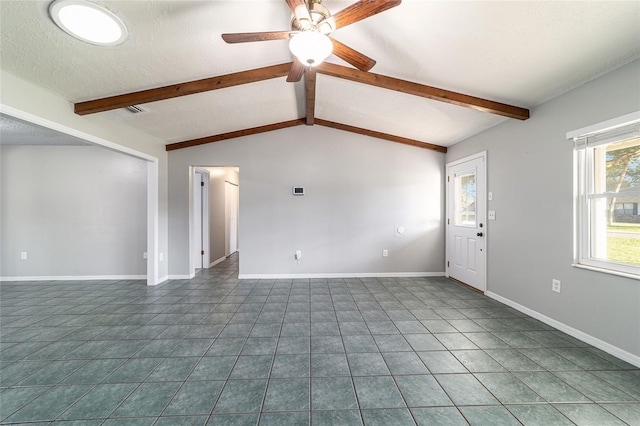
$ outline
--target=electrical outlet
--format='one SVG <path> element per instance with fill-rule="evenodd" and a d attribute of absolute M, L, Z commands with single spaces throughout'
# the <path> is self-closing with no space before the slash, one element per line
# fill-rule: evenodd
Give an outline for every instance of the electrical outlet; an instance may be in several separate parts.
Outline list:
<path fill-rule="evenodd" d="M 382 256 L 384 257 L 388 257 L 388 250 L 386 249 L 385 248 L 382 252 Z"/>
<path fill-rule="evenodd" d="M 296 250 L 294 258 L 297 260 L 301 260 L 302 258 L 302 254 L 301 250 Z"/>
<path fill-rule="evenodd" d="M 27 258 L 27 252 L 21 252 L 20 257 L 21 260 L 26 260 Z"/>
<path fill-rule="evenodd" d="M 496 212 L 492 210 L 489 210 L 488 213 L 488 219 L 491 220 L 495 220 L 496 218 Z"/>
<path fill-rule="evenodd" d="M 559 293 L 561 292 L 561 281 L 556 279 L 552 279 L 552 291 Z"/>

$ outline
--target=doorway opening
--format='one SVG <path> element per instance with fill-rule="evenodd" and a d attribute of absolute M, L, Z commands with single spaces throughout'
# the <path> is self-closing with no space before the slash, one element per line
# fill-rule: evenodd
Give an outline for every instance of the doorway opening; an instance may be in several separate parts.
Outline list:
<path fill-rule="evenodd" d="M 7 105 L 1 104 L 2 115 L 10 119 L 16 119 L 43 128 L 61 135 L 65 138 L 69 137 L 84 141 L 88 144 L 100 147 L 142 160 L 146 162 L 146 228 L 147 232 L 146 241 L 146 281 L 149 286 L 157 285 L 166 280 L 166 276 L 160 276 L 160 263 L 164 258 L 164 253 L 160 252 L 159 237 L 159 193 L 158 188 L 159 163 L 158 158 L 150 155 L 85 132 L 15 108 Z M 117 276 L 107 276 L 107 277 L 116 279 Z M 96 275 L 103 278 L 105 275 Z M 68 280 L 66 275 L 64 280 Z"/>
<path fill-rule="evenodd" d="M 190 261 L 192 278 L 200 270 L 209 268 L 221 262 L 239 251 L 239 168 L 234 166 L 191 166 L 190 171 L 190 180 L 191 184 L 190 193 Z"/>

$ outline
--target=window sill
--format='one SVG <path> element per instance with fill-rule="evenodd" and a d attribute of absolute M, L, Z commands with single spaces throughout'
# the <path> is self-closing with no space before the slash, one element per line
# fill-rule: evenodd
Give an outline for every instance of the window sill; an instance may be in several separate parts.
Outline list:
<path fill-rule="evenodd" d="M 598 267 L 581 264 L 575 264 L 575 263 L 571 266 L 578 268 L 613 275 L 620 276 L 636 280 L 640 280 L 640 275 L 634 274 Z"/>

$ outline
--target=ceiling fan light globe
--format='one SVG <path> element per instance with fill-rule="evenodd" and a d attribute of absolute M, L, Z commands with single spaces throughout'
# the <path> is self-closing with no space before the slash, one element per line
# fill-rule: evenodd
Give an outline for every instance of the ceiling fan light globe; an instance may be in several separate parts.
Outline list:
<path fill-rule="evenodd" d="M 294 54 L 303 65 L 308 66 L 316 66 L 323 62 L 333 51 L 333 45 L 329 37 L 317 31 L 304 31 L 292 37 L 289 44 L 290 51 Z"/>

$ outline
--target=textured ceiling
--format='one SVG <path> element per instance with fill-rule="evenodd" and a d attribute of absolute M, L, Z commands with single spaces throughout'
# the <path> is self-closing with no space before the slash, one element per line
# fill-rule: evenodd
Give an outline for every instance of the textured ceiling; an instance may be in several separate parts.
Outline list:
<path fill-rule="evenodd" d="M 378 61 L 372 72 L 530 109 L 535 116 L 535 106 L 619 66 L 640 58 L 640 2 L 576 1 L 404 1 L 400 6 L 333 32 L 333 37 Z M 44 87 L 73 102 L 78 102 L 292 61 L 286 40 L 228 45 L 221 40 L 220 33 L 283 30 L 289 29 L 290 12 L 284 0 L 242 1 L 154 1 L 140 0 L 98 1 L 122 18 L 131 34 L 124 44 L 112 47 L 99 47 L 77 41 L 57 28 L 48 16 L 49 1 L 4 0 L 0 2 L 1 64 L 2 69 Z M 117 123 L 125 123 L 170 143 L 301 118 L 305 115 L 304 82 L 286 83 L 285 77 L 142 105 L 149 111 L 136 115 L 120 110 L 100 113 Z M 444 146 L 446 147 L 508 119 L 504 117 L 318 74 L 315 117 Z M 334 13 L 354 2 L 326 0 L 322 3 Z M 347 65 L 333 55 L 327 61 Z"/>
<path fill-rule="evenodd" d="M 0 114 L 0 145 L 90 145 L 81 139 L 30 123 L 2 114 Z"/>

